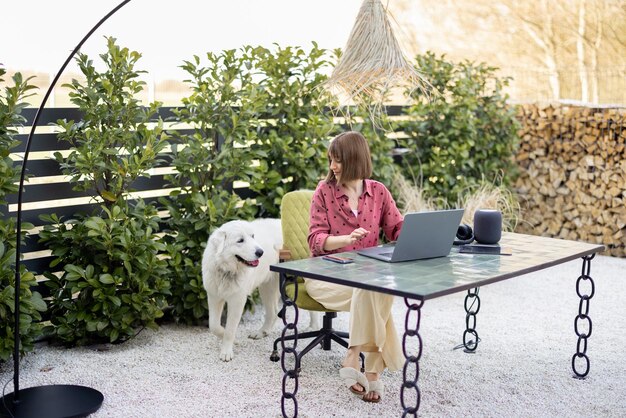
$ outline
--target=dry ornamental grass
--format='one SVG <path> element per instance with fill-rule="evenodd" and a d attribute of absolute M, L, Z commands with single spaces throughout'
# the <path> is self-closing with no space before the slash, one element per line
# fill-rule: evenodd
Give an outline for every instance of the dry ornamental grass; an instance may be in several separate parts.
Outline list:
<path fill-rule="evenodd" d="M 504 186 L 483 181 L 479 187 L 470 188 L 460 195 L 456 203 L 456 207 L 465 209 L 462 222 L 473 226 L 473 217 L 476 210 L 481 209 L 496 209 L 502 212 L 503 231 L 514 231 L 521 219 L 521 208 L 516 196 Z M 404 213 L 426 211 L 444 208 L 448 206 L 443 200 L 426 196 L 422 188 L 406 179 L 402 174 L 396 173 L 393 178 L 392 185 L 397 194 L 397 203 Z"/>
<path fill-rule="evenodd" d="M 468 190 L 468 192 L 460 196 L 457 202 L 457 207 L 462 208 L 466 208 L 462 222 L 472 224 L 475 211 L 479 209 L 496 209 L 501 211 L 502 215 L 502 230 L 511 232 L 514 231 L 520 220 L 521 214 L 521 209 L 516 196 L 504 186 L 485 182 L 478 187 L 479 188 Z"/>

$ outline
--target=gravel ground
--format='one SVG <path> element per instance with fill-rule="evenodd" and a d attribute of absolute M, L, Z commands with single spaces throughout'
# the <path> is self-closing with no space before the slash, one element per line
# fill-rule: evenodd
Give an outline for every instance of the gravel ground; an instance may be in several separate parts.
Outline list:
<path fill-rule="evenodd" d="M 481 340 L 476 354 L 468 354 L 453 348 L 460 343 L 465 324 L 462 292 L 426 302 L 422 310 L 421 334 L 425 345 L 420 364 L 421 416 L 508 417 L 626 417 L 626 259 L 595 257 L 590 274 L 596 282 L 596 293 L 589 306 L 593 330 L 587 349 L 591 362 L 590 375 L 584 380 L 572 379 L 571 358 L 577 346 L 573 323 L 578 310 L 575 282 L 581 270 L 581 263 L 576 261 L 481 288 L 477 327 Z M 273 335 L 261 340 L 247 339 L 248 333 L 261 326 L 263 314 L 260 306 L 255 313 L 245 315 L 238 330 L 234 361 L 224 363 L 218 359 L 219 340 L 204 327 L 165 325 L 158 331 L 144 331 L 131 341 L 102 351 L 89 348 L 63 349 L 42 344 L 22 361 L 20 384 L 22 388 L 46 384 L 80 384 L 98 389 L 106 396 L 103 405 L 92 417 L 272 417 L 281 415 L 280 403 L 282 374 L 280 364 L 269 361 L 272 340 L 279 336 L 282 324 L 278 321 Z M 400 416 L 402 411 L 399 392 L 402 372 L 387 372 L 382 376 L 387 392 L 380 404 L 364 403 L 342 386 L 337 372 L 345 351 L 335 344 L 331 351 L 313 350 L 303 360 L 297 395 L 299 415 L 306 417 L 360 417 Z M 399 298 L 392 309 L 400 333 L 404 323 L 405 305 Z M 11 362 L 1 365 L 0 380 L 3 386 L 12 378 Z M 336 329 L 347 329 L 349 314 L 340 314 L 335 323 Z M 308 323 L 307 314 L 301 314 L 300 323 Z"/>

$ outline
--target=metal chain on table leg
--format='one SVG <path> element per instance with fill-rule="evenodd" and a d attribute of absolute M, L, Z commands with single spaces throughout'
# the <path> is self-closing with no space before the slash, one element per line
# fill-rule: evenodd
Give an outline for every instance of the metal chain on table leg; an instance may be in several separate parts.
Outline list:
<path fill-rule="evenodd" d="M 280 273 L 280 284 L 281 298 L 284 303 L 282 320 L 284 325 L 281 335 L 281 367 L 284 373 L 282 383 L 282 387 L 281 408 L 283 417 L 288 417 L 286 410 L 286 400 L 291 400 L 293 405 L 293 417 L 298 416 L 298 406 L 296 396 L 298 389 L 298 371 L 296 370 L 297 360 L 297 351 L 296 351 L 298 336 L 297 324 L 299 315 L 297 305 L 295 304 L 298 294 L 297 278 Z M 286 286 L 293 283 L 294 293 L 293 299 L 286 294 Z M 291 331 L 293 334 L 293 345 L 287 347 L 285 339 Z M 290 392 L 287 387 L 290 379 L 294 379 L 294 384 L 293 388 Z M 286 361 L 288 357 L 292 357 L 290 361 Z M 293 313 L 288 312 L 293 307 Z M 293 318 L 293 322 L 289 322 L 290 318 Z M 288 368 L 289 365 L 293 365 L 293 368 Z"/>
<path fill-rule="evenodd" d="M 403 299 L 407 307 L 407 311 L 405 321 L 405 330 L 402 342 L 403 353 L 405 357 L 405 363 L 403 369 L 403 384 L 400 391 L 401 403 L 403 410 L 403 417 L 409 415 L 416 416 L 420 405 L 420 391 L 417 384 L 419 376 L 419 361 L 421 357 L 423 345 L 421 337 L 419 334 L 419 328 L 421 317 L 421 307 L 425 304 L 423 300 L 410 303 L 408 298 Z M 407 337 L 417 337 L 417 355 L 409 355 L 407 348 Z M 407 406 L 407 396 L 406 389 L 414 389 L 416 396 L 416 402 L 415 406 Z M 410 365 L 414 365 L 414 370 L 412 378 L 409 378 L 408 373 Z M 415 319 L 411 320 L 412 313 L 414 313 Z M 413 327 L 410 326 L 413 322 Z"/>
<path fill-rule="evenodd" d="M 572 357 L 572 368 L 577 378 L 584 379 L 589 372 L 590 366 L 590 362 L 586 353 L 587 349 L 587 341 L 592 332 L 592 322 L 589 316 L 589 301 L 594 296 L 595 290 L 595 285 L 593 280 L 590 275 L 591 261 L 595 256 L 593 253 L 592 255 L 583 257 L 583 262 L 582 271 L 576 282 L 576 291 L 580 299 L 579 306 L 579 312 L 574 321 L 574 329 L 578 339 L 576 352 Z M 576 363 L 576 358 L 584 360 L 584 370 L 580 372 Z M 580 285 L 587 282 L 589 283 L 588 293 L 584 293 Z"/>
<path fill-rule="evenodd" d="M 466 297 L 465 296 L 464 306 L 466 313 L 466 329 L 463 334 L 463 345 L 465 348 L 464 352 L 475 352 L 479 341 L 478 334 L 476 330 L 476 316 L 480 309 L 480 299 L 478 295 L 480 287 L 473 289 L 468 289 Z M 476 308 L 472 311 L 473 304 L 477 304 Z M 468 340 L 468 336 L 472 336 L 473 340 Z"/>

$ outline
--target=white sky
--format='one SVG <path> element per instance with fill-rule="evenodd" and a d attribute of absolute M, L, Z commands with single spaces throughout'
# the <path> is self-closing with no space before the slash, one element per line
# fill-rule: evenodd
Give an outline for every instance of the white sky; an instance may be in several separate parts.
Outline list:
<path fill-rule="evenodd" d="M 104 23 L 85 44 L 81 50 L 98 62 L 97 55 L 106 51 L 104 36 L 114 36 L 120 45 L 140 52 L 143 56 L 136 68 L 147 71 L 154 79 L 183 78 L 185 73 L 177 67 L 194 55 L 204 56 L 204 52 L 235 48 L 248 44 L 268 46 L 275 42 L 282 46 L 297 45 L 309 50 L 312 41 L 317 41 L 320 47 L 330 49 L 344 47 L 363 0 L 132 0 Z M 30 0 L 26 1 L 6 0 L 0 3 L 0 61 L 7 70 L 32 70 L 55 74 L 75 46 L 98 21 L 122 0 Z M 77 71 L 71 65 L 66 71 Z"/>

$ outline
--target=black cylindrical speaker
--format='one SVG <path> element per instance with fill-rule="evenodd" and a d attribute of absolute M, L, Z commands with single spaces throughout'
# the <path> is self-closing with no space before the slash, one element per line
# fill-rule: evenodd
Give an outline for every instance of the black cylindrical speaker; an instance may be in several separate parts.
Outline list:
<path fill-rule="evenodd" d="M 474 215 L 474 234 L 476 242 L 483 244 L 495 244 L 499 242 L 501 238 L 502 226 L 502 215 L 499 210 L 489 209 L 478 209 Z"/>

